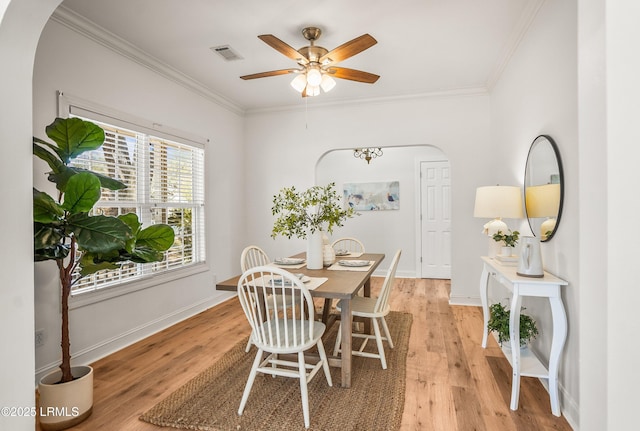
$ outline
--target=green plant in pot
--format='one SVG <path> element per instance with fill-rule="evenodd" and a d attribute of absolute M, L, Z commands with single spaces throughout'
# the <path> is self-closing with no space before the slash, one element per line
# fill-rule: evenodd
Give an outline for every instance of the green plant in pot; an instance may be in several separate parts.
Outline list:
<path fill-rule="evenodd" d="M 518 242 L 519 238 L 519 231 L 510 231 L 510 230 L 506 233 L 504 233 L 499 229 L 493 236 L 494 241 L 498 242 L 502 242 L 503 246 L 501 254 L 503 256 L 511 256 L 512 254 L 513 248 L 515 248 Z"/>
<path fill-rule="evenodd" d="M 308 237 L 307 260 L 308 269 L 321 269 L 323 265 L 322 252 L 322 232 L 324 228 L 331 234 L 334 227 L 342 227 L 345 220 L 357 214 L 353 208 L 344 209 L 341 204 L 337 193 L 334 188 L 336 184 L 332 182 L 325 186 L 314 186 L 299 193 L 294 186 L 282 189 L 273 197 L 272 215 L 277 216 L 272 229 L 272 238 L 282 234 L 288 238 L 295 237 L 304 239 Z"/>
<path fill-rule="evenodd" d="M 509 344 L 510 337 L 509 326 L 510 312 L 501 303 L 494 303 L 489 307 L 490 315 L 487 328 L 489 332 L 495 331 L 498 337 L 498 341 L 502 347 L 503 343 Z M 538 334 L 538 330 L 535 321 L 528 315 L 521 313 L 520 316 L 519 335 L 521 348 L 525 346 L 532 340 L 536 338 Z"/>
<path fill-rule="evenodd" d="M 114 217 L 91 213 L 101 196 L 101 189 L 119 190 L 125 188 L 125 184 L 108 176 L 71 166 L 71 162 L 84 152 L 99 149 L 105 141 L 104 131 L 96 124 L 76 118 L 58 118 L 46 128 L 46 133 L 53 143 L 33 137 L 33 154 L 47 163 L 50 169 L 48 180 L 56 184 L 57 194 L 56 198 L 34 188 L 33 194 L 34 242 L 34 258 L 36 262 L 53 260 L 57 265 L 61 292 L 61 344 L 62 356 L 60 371 L 44 378 L 40 387 L 40 408 L 56 407 L 72 413 L 60 420 L 55 416 L 40 417 L 41 429 L 63 429 L 74 425 L 90 415 L 92 407 L 92 371 L 90 367 L 71 367 L 69 331 L 69 308 L 68 303 L 72 287 L 79 279 L 101 270 L 118 268 L 120 264 L 127 262 L 143 263 L 163 260 L 165 251 L 174 244 L 174 230 L 167 224 L 155 224 L 143 229 L 135 212 Z M 67 385 L 79 384 L 80 376 L 74 375 L 75 368 L 80 372 L 89 373 L 91 386 L 90 400 L 70 401 L 75 404 L 58 406 L 49 396 L 54 396 Z M 77 386 L 67 390 L 72 394 L 82 392 Z"/>

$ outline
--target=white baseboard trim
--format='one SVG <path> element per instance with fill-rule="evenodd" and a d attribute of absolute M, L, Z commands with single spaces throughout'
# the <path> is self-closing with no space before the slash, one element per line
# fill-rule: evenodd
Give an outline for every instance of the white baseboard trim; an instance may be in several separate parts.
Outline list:
<path fill-rule="evenodd" d="M 577 404 L 573 398 L 569 396 L 569 395 L 561 384 L 559 384 L 559 388 L 561 403 L 561 412 L 562 416 L 566 419 L 569 424 L 574 431 L 579 431 L 579 426 L 578 421 L 576 420 L 579 416 L 579 408 Z M 548 379 L 540 378 L 538 379 L 548 393 L 549 390 L 548 385 Z"/>
<path fill-rule="evenodd" d="M 72 365 L 88 365 L 126 347 L 206 310 L 226 301 L 236 295 L 230 294 L 217 295 L 205 298 L 195 303 L 177 310 L 118 335 L 95 344 L 80 351 L 72 354 Z M 59 367 L 59 362 L 55 362 L 46 365 L 40 368 L 35 370 L 35 378 L 36 386 L 42 377 Z"/>
<path fill-rule="evenodd" d="M 459 296 L 451 295 L 449 299 L 449 305 L 475 306 L 482 306 L 481 301 L 479 297 L 475 297 Z"/>

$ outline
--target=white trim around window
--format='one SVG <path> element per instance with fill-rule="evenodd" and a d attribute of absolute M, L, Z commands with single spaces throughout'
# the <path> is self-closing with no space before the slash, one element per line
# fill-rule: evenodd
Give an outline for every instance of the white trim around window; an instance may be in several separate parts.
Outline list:
<path fill-rule="evenodd" d="M 95 210 L 111 215 L 135 211 L 144 227 L 154 223 L 169 223 L 176 233 L 176 243 L 167 251 L 165 260 L 159 263 L 139 264 L 127 264 L 118 270 L 97 273 L 81 280 L 72 292 L 70 307 L 75 308 L 193 275 L 209 269 L 205 257 L 205 240 L 204 147 L 207 140 L 120 112 L 58 92 L 58 117 L 79 117 L 99 124 L 105 131 L 106 138 L 104 146 L 98 150 L 85 153 L 73 162 L 81 167 L 114 176 L 127 184 L 128 188 L 121 191 L 105 191 Z"/>

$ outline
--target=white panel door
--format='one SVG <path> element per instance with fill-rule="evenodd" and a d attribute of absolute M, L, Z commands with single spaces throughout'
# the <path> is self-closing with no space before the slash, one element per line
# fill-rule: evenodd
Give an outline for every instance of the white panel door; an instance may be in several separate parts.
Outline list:
<path fill-rule="evenodd" d="M 420 175 L 420 187 L 421 233 L 420 237 L 421 243 L 421 270 L 422 278 L 432 278 L 447 279 L 451 278 L 451 221 L 450 170 L 449 163 L 444 161 L 436 162 L 421 162 Z"/>

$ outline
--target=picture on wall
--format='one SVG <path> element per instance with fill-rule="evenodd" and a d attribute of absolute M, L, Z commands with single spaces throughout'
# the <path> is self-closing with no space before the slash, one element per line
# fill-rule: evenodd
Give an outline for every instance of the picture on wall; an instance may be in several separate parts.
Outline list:
<path fill-rule="evenodd" d="M 399 191 L 399 181 L 392 181 L 388 182 L 350 183 L 343 184 L 345 206 L 351 207 L 358 211 L 398 210 L 400 202 Z"/>

